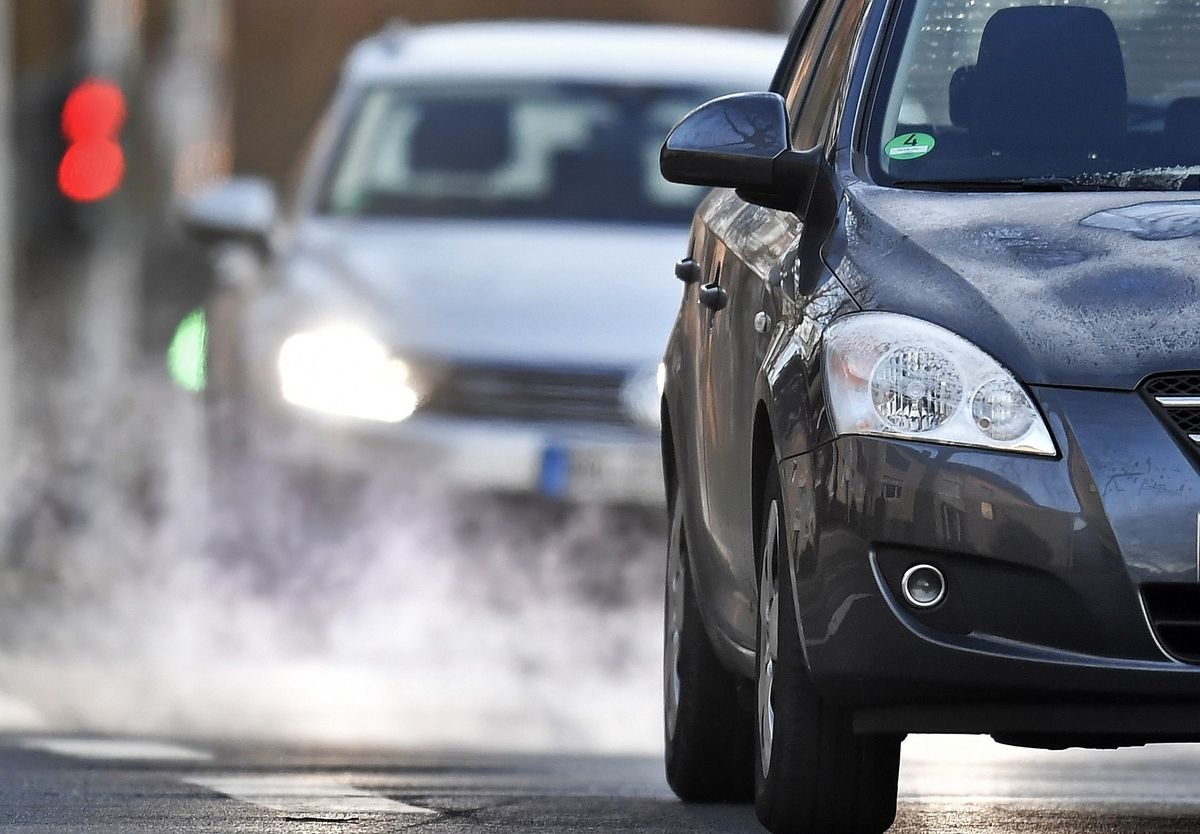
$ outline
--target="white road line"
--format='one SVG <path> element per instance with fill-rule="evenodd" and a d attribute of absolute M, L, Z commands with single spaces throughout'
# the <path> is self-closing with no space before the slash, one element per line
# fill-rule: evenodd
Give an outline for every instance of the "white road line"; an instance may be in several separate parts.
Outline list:
<path fill-rule="evenodd" d="M 353 787 L 346 778 L 306 775 L 275 774 L 270 775 L 239 776 L 235 775 L 191 778 L 184 781 L 250 804 L 287 814 L 344 814 L 367 813 L 409 814 L 433 814 L 431 810 L 406 804 L 372 792 Z"/>
<path fill-rule="evenodd" d="M 116 739 L 33 737 L 22 740 L 19 745 L 26 749 L 43 751 L 59 755 L 91 760 L 181 762 L 194 762 L 209 761 L 213 758 L 211 753 L 164 742 L 130 739 Z"/>

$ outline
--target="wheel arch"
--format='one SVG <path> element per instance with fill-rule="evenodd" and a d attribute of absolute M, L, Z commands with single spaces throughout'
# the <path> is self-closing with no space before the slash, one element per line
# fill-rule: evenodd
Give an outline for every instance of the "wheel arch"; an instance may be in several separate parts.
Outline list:
<path fill-rule="evenodd" d="M 755 571 L 756 577 L 762 569 L 763 544 L 762 539 L 766 498 L 765 493 L 765 482 L 769 467 L 780 466 L 784 458 L 777 447 L 775 431 L 766 402 L 760 401 L 755 412 L 752 446 L 752 513 Z M 787 547 L 787 567 L 784 572 L 786 579 L 792 586 L 793 611 L 807 667 L 808 658 L 804 626 L 799 601 L 799 579 L 796 574 L 794 554 L 790 552 L 795 545 L 790 533 L 787 537 L 791 543 Z M 781 498 L 783 502 L 781 524 L 785 524 L 791 513 L 788 508 L 788 486 L 784 484 L 782 471 L 776 471 L 780 481 Z"/>
<path fill-rule="evenodd" d="M 765 477 L 769 467 L 775 465 L 776 451 L 774 431 L 766 403 L 761 401 L 757 405 L 753 423 L 751 474 L 751 504 L 750 508 L 756 565 L 756 571 L 761 567 L 758 562 L 762 542 L 760 541 L 765 499 Z"/>
<path fill-rule="evenodd" d="M 660 438 L 662 463 L 668 513 L 673 512 L 679 476 L 676 464 L 676 454 L 669 405 L 665 397 L 661 399 L 660 414 L 661 433 Z"/>

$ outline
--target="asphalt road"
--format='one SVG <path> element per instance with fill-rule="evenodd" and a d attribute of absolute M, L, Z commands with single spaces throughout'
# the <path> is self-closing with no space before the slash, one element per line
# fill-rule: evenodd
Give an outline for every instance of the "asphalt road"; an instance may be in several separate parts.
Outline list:
<path fill-rule="evenodd" d="M 276 745 L 211 743 L 33 734 L 0 736 L 0 832 L 373 832 L 411 829 L 432 832 L 759 832 L 749 808 L 683 806 L 668 795 L 657 757 L 511 756 L 296 748 Z M 1111 752 L 1033 753 L 998 747 L 984 740 L 937 740 L 911 739 L 904 760 L 899 818 L 894 830 L 900 834 L 920 832 L 1090 832 L 1151 834 L 1200 831 L 1200 747 L 1167 747 Z"/>

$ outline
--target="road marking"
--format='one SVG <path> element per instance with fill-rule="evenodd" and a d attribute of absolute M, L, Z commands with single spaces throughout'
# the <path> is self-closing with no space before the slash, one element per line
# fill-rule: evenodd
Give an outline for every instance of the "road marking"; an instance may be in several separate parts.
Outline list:
<path fill-rule="evenodd" d="M 325 776 L 276 774 L 272 775 L 202 777 L 185 779 L 187 783 L 208 789 L 240 801 L 287 814 L 344 814 L 367 813 L 409 814 L 434 814 L 434 811 L 400 802 L 379 794 L 353 787 L 346 778 Z"/>
<path fill-rule="evenodd" d="M 23 739 L 20 744 L 23 748 L 51 753 L 64 756 L 92 760 L 130 761 L 189 762 L 209 761 L 213 758 L 211 753 L 164 742 L 129 739 L 115 739 L 35 737 Z"/>

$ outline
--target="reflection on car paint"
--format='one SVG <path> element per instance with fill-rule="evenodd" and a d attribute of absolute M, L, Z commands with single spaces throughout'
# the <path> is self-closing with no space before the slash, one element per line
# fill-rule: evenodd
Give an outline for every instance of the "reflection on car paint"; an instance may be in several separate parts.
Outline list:
<path fill-rule="evenodd" d="M 1200 233 L 1200 201 L 1184 201 L 1180 202 L 1152 202 L 1101 211 L 1084 218 L 1081 222 L 1084 226 L 1128 232 L 1143 240 L 1173 240 L 1186 238 Z"/>
<path fill-rule="evenodd" d="M 800 363 L 795 370 L 802 375 L 804 369 L 814 358 L 825 329 L 847 305 L 849 298 L 844 287 L 837 280 L 830 280 L 803 303 L 801 319 L 780 351 L 772 354 L 766 365 L 766 373 L 768 381 L 772 387 L 776 386 L 783 374 L 789 370 L 789 366 L 799 357 Z"/>

